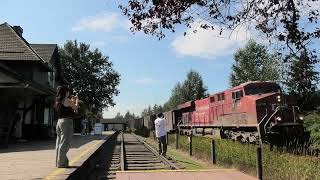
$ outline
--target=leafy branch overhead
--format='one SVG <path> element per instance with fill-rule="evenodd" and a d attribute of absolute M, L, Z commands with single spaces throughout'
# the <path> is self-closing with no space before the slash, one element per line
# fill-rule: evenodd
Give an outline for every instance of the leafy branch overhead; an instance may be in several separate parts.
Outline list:
<path fill-rule="evenodd" d="M 65 47 L 59 49 L 61 57 L 61 62 L 63 74 L 66 80 L 71 83 L 72 87 L 79 93 L 80 98 L 88 108 L 96 112 L 101 112 L 103 107 L 104 108 L 115 105 L 113 97 L 119 94 L 117 87 L 120 81 L 120 77 L 119 73 L 114 70 L 112 62 L 97 49 L 93 50 L 90 50 L 90 45 L 83 43 L 78 44 L 78 41 L 67 41 L 64 46 Z"/>
<path fill-rule="evenodd" d="M 320 13 L 318 8 L 319 4 L 319 0 L 262 0 L 240 0 L 236 1 L 226 0 L 138 0 L 129 0 L 128 4 L 118 5 L 124 15 L 128 17 L 132 24 L 131 31 L 142 31 L 147 34 L 155 35 L 160 39 L 164 37 L 167 31 L 175 32 L 179 24 L 190 27 L 193 22 L 200 20 L 202 21 L 201 28 L 213 30 L 217 27 L 220 33 L 225 30 L 234 30 L 242 26 L 249 26 L 257 30 L 271 40 L 277 40 L 283 43 L 282 49 L 287 48 L 292 54 L 312 44 L 312 40 L 320 38 L 320 29 L 318 23 Z M 313 56 L 316 56 L 315 49 L 311 50 Z"/>

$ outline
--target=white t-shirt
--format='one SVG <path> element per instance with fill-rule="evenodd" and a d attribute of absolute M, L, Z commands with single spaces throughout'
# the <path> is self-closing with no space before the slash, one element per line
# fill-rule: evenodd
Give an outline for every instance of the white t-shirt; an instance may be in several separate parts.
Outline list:
<path fill-rule="evenodd" d="M 165 120 L 162 118 L 158 118 L 154 121 L 155 127 L 156 137 L 158 137 L 165 136 L 166 134 L 165 124 Z"/>

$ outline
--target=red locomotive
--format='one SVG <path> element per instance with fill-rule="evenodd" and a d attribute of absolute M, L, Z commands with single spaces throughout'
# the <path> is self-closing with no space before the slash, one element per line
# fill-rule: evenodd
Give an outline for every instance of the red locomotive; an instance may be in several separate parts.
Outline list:
<path fill-rule="evenodd" d="M 283 94 L 279 85 L 273 82 L 253 81 L 255 82 L 248 82 L 224 91 L 199 100 L 191 101 L 178 105 L 177 109 L 165 112 L 164 113 L 166 121 L 167 132 L 175 131 L 179 128 L 180 132 L 185 133 L 189 133 L 206 134 L 218 135 L 222 138 L 228 138 L 244 142 L 253 142 L 266 141 L 280 145 L 297 140 L 301 142 L 305 140 L 307 136 L 303 127 L 302 117 L 299 108 L 292 97 Z M 154 129 L 153 123 L 155 115 L 143 117 L 143 126 L 151 130 Z"/>
<path fill-rule="evenodd" d="M 295 104 L 294 99 L 281 93 L 281 88 L 275 82 L 268 82 L 257 81 L 253 82 L 248 82 L 216 94 L 211 95 L 203 99 L 185 103 L 178 106 L 180 117 L 178 121 L 183 132 L 189 131 L 193 129 L 195 133 L 219 135 L 223 138 L 229 138 L 245 142 L 257 142 L 258 140 L 271 141 L 277 143 L 282 143 L 303 138 L 304 132 L 302 121 L 299 108 Z"/>

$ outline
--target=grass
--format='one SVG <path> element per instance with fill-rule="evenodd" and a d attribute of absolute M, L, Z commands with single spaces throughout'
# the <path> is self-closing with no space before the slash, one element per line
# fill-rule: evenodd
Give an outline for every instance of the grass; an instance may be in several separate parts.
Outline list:
<path fill-rule="evenodd" d="M 312 144 L 312 148 L 316 149 L 320 149 L 320 113 L 313 112 L 304 117 L 304 124 L 306 127 L 309 132 L 310 130 L 310 140 Z"/>
<path fill-rule="evenodd" d="M 285 179 L 295 180 L 306 179 L 314 180 L 318 179 L 320 180 L 320 157 L 303 156 L 299 156 L 287 153 L 276 151 L 270 151 L 268 146 L 264 146 L 262 150 L 263 162 L 263 169 L 264 179 L 280 180 Z M 256 145 L 244 144 L 239 142 L 235 142 L 231 140 L 226 140 L 216 139 L 215 143 L 217 164 L 224 167 L 234 167 L 248 174 L 255 175 L 256 173 Z M 193 137 L 193 153 L 195 157 L 207 161 L 211 160 L 211 144 L 212 138 L 204 137 Z M 179 145 L 181 150 L 186 151 L 189 149 L 188 140 L 187 136 L 179 136 Z M 169 136 L 169 144 L 175 144 L 175 135 L 173 134 Z"/>

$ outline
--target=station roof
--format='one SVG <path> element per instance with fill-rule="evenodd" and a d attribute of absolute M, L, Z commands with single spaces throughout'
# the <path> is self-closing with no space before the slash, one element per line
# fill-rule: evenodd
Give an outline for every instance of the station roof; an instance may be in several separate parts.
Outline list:
<path fill-rule="evenodd" d="M 30 45 L 38 54 L 45 62 L 50 63 L 50 61 L 53 55 L 55 50 L 57 50 L 57 44 L 30 44 Z"/>
<path fill-rule="evenodd" d="M 0 24 L 0 60 L 11 61 L 17 61 L 34 62 L 38 62 L 44 67 L 49 70 L 51 70 L 47 64 L 39 55 L 24 38 L 22 35 L 23 31 L 21 27 L 17 26 L 11 26 L 7 23 L 2 23 L 4 24 Z"/>

